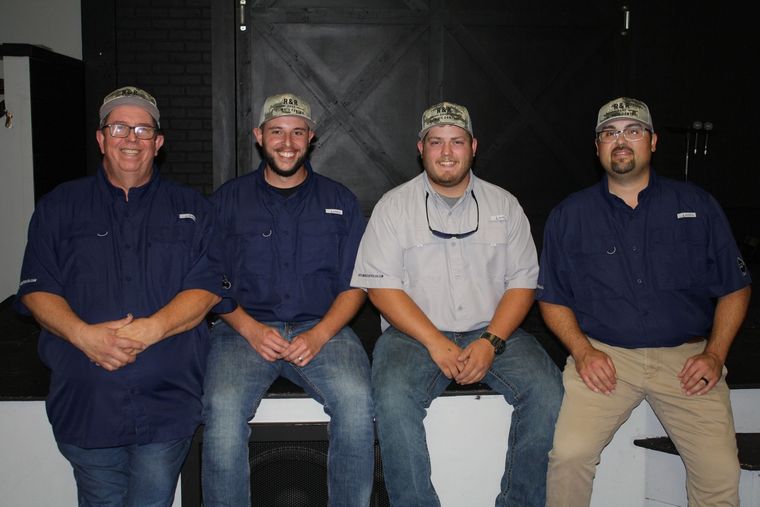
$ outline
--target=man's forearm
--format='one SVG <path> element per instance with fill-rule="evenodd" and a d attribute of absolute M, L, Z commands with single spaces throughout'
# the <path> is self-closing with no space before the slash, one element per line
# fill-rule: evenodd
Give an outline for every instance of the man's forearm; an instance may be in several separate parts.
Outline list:
<path fill-rule="evenodd" d="M 746 315 L 752 290 L 748 286 L 719 298 L 715 309 L 713 326 L 704 353 L 714 354 L 724 364 L 732 343 Z"/>
<path fill-rule="evenodd" d="M 361 289 L 349 289 L 340 293 L 333 302 L 330 308 L 317 325 L 313 328 L 313 332 L 324 341 L 327 341 L 340 331 L 343 327 L 347 325 L 360 309 L 366 300 L 366 293 Z"/>
<path fill-rule="evenodd" d="M 515 331 L 525 318 L 534 301 L 535 289 L 514 288 L 506 291 L 499 302 L 490 323 L 487 328 L 489 332 L 504 339 L 506 339 Z"/>
<path fill-rule="evenodd" d="M 580 327 L 573 311 L 568 307 L 560 305 L 539 301 L 539 307 L 544 321 L 550 329 L 560 340 L 570 352 L 573 357 L 577 359 L 582 353 L 592 347 L 587 337 Z"/>
<path fill-rule="evenodd" d="M 55 335 L 72 342 L 87 324 L 76 314 L 65 299 L 58 295 L 46 292 L 32 292 L 21 297 L 21 301 L 30 311 L 38 323 L 44 328 Z"/>
<path fill-rule="evenodd" d="M 222 299 L 217 295 L 202 289 L 188 289 L 180 292 L 165 306 L 148 318 L 158 323 L 160 331 L 156 342 L 194 328 L 203 320 L 213 306 Z"/>
<path fill-rule="evenodd" d="M 203 289 L 188 289 L 180 292 L 166 305 L 149 317 L 137 319 L 117 331 L 117 336 L 127 338 L 138 341 L 146 346 L 150 346 L 162 340 L 194 328 L 203 320 L 208 312 L 222 298 Z"/>
<path fill-rule="evenodd" d="M 435 342 L 446 338 L 434 325 L 405 291 L 401 289 L 369 289 L 368 294 L 370 299 L 390 324 L 403 333 L 414 338 L 428 348 Z"/>

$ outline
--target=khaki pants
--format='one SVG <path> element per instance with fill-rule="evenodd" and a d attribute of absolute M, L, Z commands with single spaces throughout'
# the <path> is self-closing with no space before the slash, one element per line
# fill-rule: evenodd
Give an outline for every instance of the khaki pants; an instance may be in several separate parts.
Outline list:
<path fill-rule="evenodd" d="M 574 359 L 569 357 L 563 373 L 565 393 L 555 432 L 553 448 L 550 452 L 547 481 L 547 507 L 581 507 L 589 505 L 594 475 L 603 449 L 642 399 L 646 399 L 677 448 L 686 468 L 689 507 L 739 506 L 738 489 L 740 470 L 728 387 L 725 381 L 725 367 L 721 379 L 708 394 L 700 396 L 687 396 L 682 393 L 677 375 L 688 358 L 704 351 L 704 342 L 686 344 L 671 348 L 627 349 L 606 345 L 591 338 L 592 345 L 612 357 L 617 373 L 617 386 L 614 394 L 606 395 L 589 390 L 576 371 Z"/>

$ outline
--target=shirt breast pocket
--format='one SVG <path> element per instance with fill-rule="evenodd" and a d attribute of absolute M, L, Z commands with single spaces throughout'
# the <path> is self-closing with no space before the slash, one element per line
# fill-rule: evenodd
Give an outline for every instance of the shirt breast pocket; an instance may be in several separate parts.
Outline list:
<path fill-rule="evenodd" d="M 236 267 L 236 274 L 250 274 L 259 277 L 271 277 L 274 269 L 274 248 L 273 225 L 271 221 L 252 221 L 238 227 L 232 234 L 232 243 L 230 252 L 235 256 L 229 259 L 228 265 Z"/>
<path fill-rule="evenodd" d="M 478 279 L 490 280 L 491 282 L 501 286 L 503 291 L 506 286 L 509 263 L 509 246 L 507 242 L 507 234 L 504 226 L 500 223 L 488 223 L 484 228 L 482 235 L 476 235 L 474 240 L 467 245 L 465 254 L 468 261 L 469 268 L 472 272 L 472 276 Z"/>
<path fill-rule="evenodd" d="M 104 258 L 110 257 L 113 246 L 113 235 L 108 226 L 102 223 L 86 222 L 67 232 L 61 244 L 62 274 L 66 285 L 107 280 L 107 270 L 108 262 L 104 262 Z"/>
<path fill-rule="evenodd" d="M 659 288 L 669 290 L 686 289 L 703 286 L 708 278 L 710 270 L 714 268 L 710 261 L 707 253 L 708 243 L 708 237 L 706 226 L 703 221 L 697 218 L 691 218 L 678 220 L 673 227 L 660 228 L 653 231 L 651 248 L 652 254 L 652 266 L 654 277 Z"/>
<path fill-rule="evenodd" d="M 626 282 L 626 270 L 624 264 L 622 249 L 613 235 L 585 239 L 578 245 L 576 250 L 569 253 L 570 275 L 573 290 L 578 300 L 589 299 L 593 300 L 618 298 L 622 296 Z"/>
<path fill-rule="evenodd" d="M 163 284 L 180 284 L 182 275 L 190 264 L 192 258 L 193 238 L 195 230 L 195 223 L 178 222 L 177 224 L 162 226 L 150 226 L 147 231 L 147 246 L 149 265 L 148 273 L 161 279 Z"/>
<path fill-rule="evenodd" d="M 443 276 L 448 276 L 446 254 L 445 249 L 447 244 L 438 242 L 421 245 L 416 245 L 410 248 L 405 249 L 403 253 L 404 261 L 404 269 L 405 279 L 410 287 L 438 287 L 442 285 Z"/>
<path fill-rule="evenodd" d="M 346 224 L 341 216 L 333 216 L 329 215 L 322 219 L 304 221 L 299 228 L 301 235 L 300 239 L 303 243 L 298 250 L 299 264 L 304 274 L 315 273 L 337 273 L 341 267 L 342 246 L 345 242 L 348 233 Z"/>

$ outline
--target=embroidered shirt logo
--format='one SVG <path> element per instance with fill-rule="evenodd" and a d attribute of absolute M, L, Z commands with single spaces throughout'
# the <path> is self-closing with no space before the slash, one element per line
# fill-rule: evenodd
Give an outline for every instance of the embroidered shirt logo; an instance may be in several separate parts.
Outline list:
<path fill-rule="evenodd" d="M 500 214 L 501 215 L 496 215 L 490 216 L 489 221 L 492 222 L 503 222 L 507 220 L 507 219 L 506 215 Z"/>
<path fill-rule="evenodd" d="M 698 215 L 694 212 L 681 212 L 676 214 L 678 219 L 689 218 L 696 218 L 697 216 Z"/>
<path fill-rule="evenodd" d="M 742 276 L 746 276 L 747 274 L 747 268 L 745 263 L 741 257 L 737 257 L 737 264 L 739 269 L 742 274 Z"/>
<path fill-rule="evenodd" d="M 196 218 L 194 214 L 190 213 L 180 213 L 178 216 L 179 219 L 189 219 L 193 221 L 194 222 L 196 222 Z"/>
<path fill-rule="evenodd" d="M 326 208 L 325 211 L 326 214 L 343 215 L 343 210 L 340 209 Z"/>
<path fill-rule="evenodd" d="M 24 280 L 23 280 L 19 283 L 19 287 L 21 287 L 27 284 L 32 283 L 36 283 L 38 279 L 34 278 L 29 278 Z"/>

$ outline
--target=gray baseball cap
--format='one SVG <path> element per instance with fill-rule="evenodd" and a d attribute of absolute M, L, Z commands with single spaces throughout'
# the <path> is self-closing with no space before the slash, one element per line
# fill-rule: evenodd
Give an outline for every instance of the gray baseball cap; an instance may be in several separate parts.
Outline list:
<path fill-rule="evenodd" d="M 156 99 L 146 91 L 133 86 L 125 86 L 110 93 L 105 97 L 99 111 L 100 119 L 100 127 L 103 127 L 107 116 L 111 112 L 117 107 L 125 105 L 131 105 L 139 107 L 143 109 L 151 115 L 155 121 L 157 126 L 160 128 L 160 113 L 158 109 Z"/>
<path fill-rule="evenodd" d="M 648 107 L 644 102 L 636 99 L 625 97 L 620 97 L 605 104 L 600 108 L 597 119 L 596 132 L 599 132 L 608 122 L 620 119 L 629 119 L 638 121 L 654 132 L 650 111 Z"/>
<path fill-rule="evenodd" d="M 297 116 L 303 118 L 312 130 L 316 130 L 316 123 L 312 118 L 310 103 L 294 94 L 288 93 L 284 93 L 268 97 L 265 101 L 260 115 L 259 128 L 265 123 L 271 119 L 283 116 Z"/>
<path fill-rule="evenodd" d="M 450 125 L 457 126 L 465 130 L 473 137 L 473 129 L 469 113 L 466 107 L 464 106 L 448 102 L 442 102 L 428 108 L 422 115 L 421 129 L 418 135 L 419 139 L 423 139 L 428 130 L 434 127 L 442 125 Z"/>

